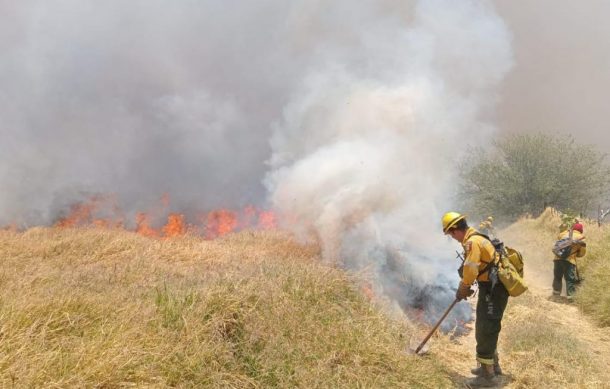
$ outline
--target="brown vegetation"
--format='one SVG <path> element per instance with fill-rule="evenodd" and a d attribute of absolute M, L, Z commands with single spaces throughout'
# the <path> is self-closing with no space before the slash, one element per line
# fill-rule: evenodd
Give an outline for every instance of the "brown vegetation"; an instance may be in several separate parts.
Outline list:
<path fill-rule="evenodd" d="M 0 231 L 0 285 L 0 387 L 246 387 L 414 387 L 447 388 L 460 386 L 474 363 L 474 332 L 464 337 L 435 336 L 430 342 L 430 355 L 419 357 L 405 353 L 410 340 L 420 341 L 425 331 L 414 334 L 413 326 L 389 316 L 379 302 L 356 287 L 358 280 L 344 272 L 321 264 L 317 247 L 297 244 L 289 236 L 276 232 L 245 232 L 210 241 L 190 236 L 163 240 L 151 239 L 125 231 L 91 228 L 70 229 L 34 228 L 24 232 Z M 607 229 L 585 224 L 590 250 L 582 267 L 586 281 L 578 293 L 577 304 L 567 304 L 549 300 L 552 265 L 549 253 L 559 219 L 549 210 L 537 219 L 525 218 L 499 233 L 506 243 L 523 250 L 526 260 L 526 278 L 531 285 L 528 294 L 510 300 L 501 334 L 500 353 L 506 375 L 505 388 L 607 387 L 610 352 L 610 328 L 598 327 L 588 317 L 603 325 L 604 310 L 597 308 L 600 298 L 591 303 L 587 294 L 598 285 L 594 270 L 605 266 Z"/>
<path fill-rule="evenodd" d="M 186 237 L 159 241 L 127 232 L 99 229 L 79 229 L 35 228 L 23 233 L 0 231 L 1 282 L 0 307 L 0 387 L 123 387 L 128 386 L 173 387 L 447 387 L 452 384 L 436 361 L 407 355 L 405 345 L 410 333 L 406 324 L 388 319 L 365 299 L 345 272 L 324 266 L 317 261 L 317 248 L 297 244 L 283 234 L 245 232 L 212 241 Z"/>

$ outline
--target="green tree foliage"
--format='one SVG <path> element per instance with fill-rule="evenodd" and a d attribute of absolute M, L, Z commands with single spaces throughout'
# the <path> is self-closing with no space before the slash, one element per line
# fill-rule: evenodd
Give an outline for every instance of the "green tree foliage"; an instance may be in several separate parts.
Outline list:
<path fill-rule="evenodd" d="M 547 205 L 562 210 L 572 210 L 582 213 L 595 209 L 600 200 L 607 197 L 610 181 L 610 170 L 605 160 L 606 155 L 591 146 L 577 143 L 570 137 L 557 137 L 540 133 L 513 135 L 498 140 L 488 149 L 477 148 L 472 150 L 462 167 L 461 195 L 467 208 L 481 214 L 491 214 L 510 217 L 515 217 L 528 213 L 537 216 Z"/>

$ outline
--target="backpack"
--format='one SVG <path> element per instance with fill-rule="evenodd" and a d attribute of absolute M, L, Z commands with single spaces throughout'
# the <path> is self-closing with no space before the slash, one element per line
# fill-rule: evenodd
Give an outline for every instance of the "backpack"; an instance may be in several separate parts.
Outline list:
<path fill-rule="evenodd" d="M 557 240 L 554 245 L 552 251 L 558 258 L 563 260 L 567 259 L 570 255 L 572 251 L 572 245 L 573 241 L 571 237 L 567 237 L 562 239 Z"/>
<path fill-rule="evenodd" d="M 490 271 L 490 279 L 493 286 L 498 279 L 506 288 L 510 296 L 516 297 L 525 292 L 528 288 L 523 278 L 524 270 L 524 263 L 522 254 L 515 249 L 504 245 L 504 243 L 497 238 L 492 240 L 487 236 L 480 233 L 475 234 L 482 236 L 491 242 L 499 256 L 499 259 L 495 265 Z M 497 280 L 493 279 L 497 276 Z"/>

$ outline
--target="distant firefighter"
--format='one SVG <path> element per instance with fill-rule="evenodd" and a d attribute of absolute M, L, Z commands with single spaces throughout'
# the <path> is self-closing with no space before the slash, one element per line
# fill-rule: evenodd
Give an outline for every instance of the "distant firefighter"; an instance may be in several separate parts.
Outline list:
<path fill-rule="evenodd" d="M 496 233 L 492 224 L 494 220 L 492 216 L 488 216 L 486 220 L 482 221 L 479 225 L 479 231 L 484 234 L 490 237 L 492 237 Z"/>
<path fill-rule="evenodd" d="M 552 287 L 554 296 L 560 296 L 562 287 L 562 279 L 566 280 L 566 290 L 567 298 L 571 300 L 575 292 L 576 286 L 580 280 L 579 278 L 576 259 L 582 257 L 586 254 L 586 245 L 583 225 L 579 221 L 568 228 L 564 223 L 560 227 L 560 232 L 552 250 L 554 254 L 554 275 Z"/>

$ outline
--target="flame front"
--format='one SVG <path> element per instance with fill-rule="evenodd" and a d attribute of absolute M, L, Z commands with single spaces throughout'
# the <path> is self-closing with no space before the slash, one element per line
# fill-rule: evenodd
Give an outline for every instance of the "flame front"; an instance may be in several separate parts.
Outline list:
<path fill-rule="evenodd" d="M 166 225 L 162 229 L 164 237 L 174 237 L 184 235 L 186 232 L 186 228 L 184 220 L 184 215 L 172 213 L 168 216 L 168 220 Z"/>
<path fill-rule="evenodd" d="M 170 207 L 170 196 L 164 193 L 159 202 L 159 206 L 148 212 L 136 212 L 134 218 L 133 231 L 144 236 L 155 238 L 169 238 L 181 236 L 190 233 L 203 236 L 207 239 L 214 239 L 239 230 L 251 228 L 268 230 L 276 228 L 276 215 L 271 211 L 261 210 L 253 206 L 248 206 L 240 211 L 221 209 L 199 214 L 195 219 L 195 224 L 188 224 L 186 215 L 168 211 Z M 65 228 L 81 226 L 92 226 L 100 228 L 114 228 L 129 229 L 124 221 L 129 219 L 123 215 L 114 196 L 92 196 L 89 200 L 71 206 L 68 214 L 58 219 L 54 226 Z M 155 227 L 163 214 L 168 214 L 165 224 Z M 104 218 L 98 216 L 98 212 L 103 211 L 113 216 Z"/>

